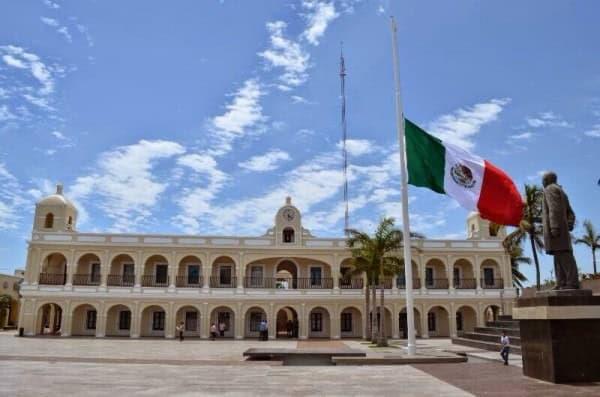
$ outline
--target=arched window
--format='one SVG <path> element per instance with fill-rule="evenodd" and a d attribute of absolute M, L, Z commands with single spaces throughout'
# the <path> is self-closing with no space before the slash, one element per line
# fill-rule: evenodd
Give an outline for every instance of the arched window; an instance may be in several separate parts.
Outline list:
<path fill-rule="evenodd" d="M 294 230 L 291 228 L 285 228 L 283 231 L 283 242 L 286 243 L 293 243 L 294 241 Z"/>
<path fill-rule="evenodd" d="M 48 228 L 53 228 L 54 219 L 54 215 L 52 213 L 48 213 L 45 218 L 45 220 L 44 227 L 50 229 Z"/>

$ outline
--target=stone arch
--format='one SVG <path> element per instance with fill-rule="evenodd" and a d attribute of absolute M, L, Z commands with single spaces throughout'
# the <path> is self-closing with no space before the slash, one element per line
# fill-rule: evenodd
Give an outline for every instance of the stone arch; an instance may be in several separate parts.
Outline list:
<path fill-rule="evenodd" d="M 212 265 L 210 285 L 214 288 L 235 288 L 237 284 L 236 271 L 238 265 L 234 257 L 227 255 L 221 255 L 212 260 Z"/>
<path fill-rule="evenodd" d="M 170 265 L 167 256 L 162 254 L 149 254 L 144 261 L 144 264 L 142 276 L 142 286 L 155 287 L 166 287 L 169 283 L 169 269 Z"/>
<path fill-rule="evenodd" d="M 175 325 L 183 323 L 184 329 L 184 337 L 201 337 L 201 310 L 197 306 L 188 304 L 181 304 L 175 311 Z"/>
<path fill-rule="evenodd" d="M 428 332 L 429 336 L 438 337 L 450 337 L 450 331 L 449 312 L 445 305 L 431 305 L 427 312 L 427 320 Z"/>
<path fill-rule="evenodd" d="M 135 283 L 135 272 L 136 264 L 134 259 L 134 255 L 127 253 L 115 253 L 110 260 L 110 268 L 106 283 L 110 286 L 133 286 Z"/>
<path fill-rule="evenodd" d="M 40 302 L 37 307 L 36 312 L 36 322 L 35 335 L 60 335 L 63 324 L 62 323 L 62 319 L 64 311 L 64 308 L 62 304 L 54 302 Z"/>
<path fill-rule="evenodd" d="M 407 315 L 407 308 L 403 307 L 399 313 L 399 331 L 400 337 L 405 339 L 408 338 Z M 421 314 L 418 308 L 413 305 L 413 315 L 414 319 L 415 335 L 419 337 L 422 336 L 422 325 Z"/>
<path fill-rule="evenodd" d="M 62 285 L 66 284 L 67 270 L 67 258 L 62 252 L 54 252 L 53 253 L 47 254 L 42 261 L 40 268 L 41 270 L 39 277 L 39 284 L 56 285 Z"/>
<path fill-rule="evenodd" d="M 411 260 L 411 267 L 413 282 L 413 289 L 419 289 L 421 286 L 419 270 L 419 266 L 415 260 Z M 403 268 L 401 272 L 396 279 L 397 286 L 402 289 L 406 288 L 406 276 L 404 267 L 405 265 L 404 258 L 401 258 L 400 261 Z"/>
<path fill-rule="evenodd" d="M 89 303 L 81 303 L 75 306 L 71 312 L 71 326 L 70 335 L 75 336 L 95 336 L 99 317 L 100 315 L 97 305 L 93 303 Z"/>
<path fill-rule="evenodd" d="M 299 333 L 299 325 L 300 327 L 298 311 L 295 307 L 291 306 L 282 305 L 278 306 L 274 312 L 276 316 L 274 322 L 275 322 L 276 338 L 280 338 L 284 337 L 291 338 L 297 338 Z M 291 323 L 287 322 L 291 321 Z"/>
<path fill-rule="evenodd" d="M 466 258 L 460 258 L 455 260 L 452 266 L 452 274 L 453 286 L 458 289 L 476 289 L 475 269 L 472 261 Z"/>
<path fill-rule="evenodd" d="M 357 307 L 353 305 L 349 305 L 344 308 L 340 311 L 340 336 L 343 338 L 361 338 L 363 335 L 363 326 L 362 311 Z"/>
<path fill-rule="evenodd" d="M 52 229 L 54 226 L 54 214 L 51 212 L 50 212 L 46 214 L 44 222 L 44 228 L 47 229 Z"/>
<path fill-rule="evenodd" d="M 432 257 L 427 260 L 425 266 L 425 287 L 431 289 L 448 289 L 447 264 L 443 259 L 436 257 Z"/>
<path fill-rule="evenodd" d="M 215 324 L 219 330 L 220 336 L 223 337 L 233 338 L 235 335 L 236 317 L 239 313 L 236 313 L 235 309 L 227 305 L 218 305 L 211 310 L 210 315 L 210 324 Z M 221 336 L 220 324 L 224 324 L 225 328 Z"/>
<path fill-rule="evenodd" d="M 99 254 L 92 252 L 87 252 L 79 255 L 76 261 L 76 267 L 75 272 L 73 275 L 73 285 L 99 285 L 101 280 L 101 260 Z"/>
<path fill-rule="evenodd" d="M 331 338 L 331 317 L 330 312 L 327 308 L 323 306 L 317 305 L 308 310 L 308 338 Z"/>
<path fill-rule="evenodd" d="M 106 318 L 105 331 L 105 336 L 109 337 L 112 336 L 116 336 L 127 337 L 131 335 L 131 332 L 134 310 L 132 306 L 126 303 L 113 303 L 105 311 Z"/>
<path fill-rule="evenodd" d="M 262 320 L 266 320 L 269 328 L 271 326 L 268 319 L 267 310 L 260 305 L 252 305 L 246 309 L 244 313 L 244 337 L 249 338 L 258 338 L 260 335 L 259 325 Z"/>
<path fill-rule="evenodd" d="M 155 303 L 148 303 L 140 308 L 140 337 L 165 337 L 168 326 L 168 320 L 167 316 L 168 310 L 164 305 Z"/>
<path fill-rule="evenodd" d="M 499 306 L 495 304 L 491 304 L 486 306 L 485 306 L 482 312 L 482 318 L 485 323 L 489 323 L 497 321 L 500 313 L 500 306 Z"/>
<path fill-rule="evenodd" d="M 499 262 L 495 259 L 491 258 L 487 258 L 482 261 L 480 265 L 481 283 L 482 288 L 491 289 L 499 289 L 503 288 L 503 284 L 501 268 Z"/>
<path fill-rule="evenodd" d="M 384 309 L 385 321 L 385 333 L 387 338 L 392 338 L 393 334 L 393 322 L 392 324 L 393 315 L 392 317 L 393 309 L 386 305 Z M 375 330 L 379 330 L 381 318 L 380 311 L 381 306 L 378 305 L 376 308 L 376 317 L 377 315 L 376 321 Z M 372 324 L 373 314 L 371 309 L 369 315 L 369 320 Z"/>
<path fill-rule="evenodd" d="M 274 273 L 273 275 L 278 285 L 282 285 L 285 290 L 285 287 L 294 289 L 298 288 L 298 279 L 300 272 L 300 267 L 298 263 L 294 260 L 290 258 L 283 258 L 278 261 L 274 267 Z"/>
<path fill-rule="evenodd" d="M 457 309 L 455 313 L 456 323 L 456 329 L 458 333 L 465 332 L 473 332 L 478 323 L 477 309 L 472 306 L 468 304 L 463 304 Z"/>
<path fill-rule="evenodd" d="M 203 283 L 202 270 L 203 263 L 200 257 L 196 255 L 186 255 L 177 262 L 177 266 L 176 287 L 201 287 Z"/>

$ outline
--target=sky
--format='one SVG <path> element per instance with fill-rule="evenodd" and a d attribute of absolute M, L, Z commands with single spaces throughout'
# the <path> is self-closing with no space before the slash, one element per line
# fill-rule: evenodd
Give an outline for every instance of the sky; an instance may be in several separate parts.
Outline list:
<path fill-rule="evenodd" d="M 401 84 L 405 115 L 430 132 L 475 153 L 508 172 L 522 191 L 524 183 L 539 183 L 543 170 L 556 171 L 578 218 L 577 234 L 584 218 L 600 226 L 600 51 L 598 47 L 600 3 L 591 1 L 462 1 L 458 2 L 362 0 L 232 1 L 87 1 L 29 0 L 2 3 L 0 26 L 0 272 L 9 273 L 24 266 L 36 200 L 54 191 L 56 182 L 65 184 L 65 193 L 79 208 L 78 230 L 92 232 L 133 232 L 167 234 L 262 235 L 273 223 L 273 217 L 288 195 L 302 212 L 304 225 L 316 236 L 343 236 L 344 222 L 339 64 L 341 42 L 345 55 L 349 168 L 350 226 L 369 231 L 385 215 L 400 218 L 400 193 L 389 16 L 397 17 Z M 409 187 L 411 229 L 432 238 L 465 239 L 467 211 L 448 198 L 421 188 Z M 590 250 L 576 247 L 577 262 L 583 273 L 592 271 Z M 542 278 L 550 278 L 552 258 L 542 254 Z M 522 268 L 531 281 L 535 278 L 534 266 Z"/>

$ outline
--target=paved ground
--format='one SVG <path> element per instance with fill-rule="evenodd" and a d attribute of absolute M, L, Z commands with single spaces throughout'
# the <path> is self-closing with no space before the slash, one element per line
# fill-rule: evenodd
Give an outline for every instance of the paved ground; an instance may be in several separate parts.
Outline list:
<path fill-rule="evenodd" d="M 503 366 L 499 361 L 496 353 L 453 345 L 446 339 L 418 340 L 418 349 L 432 354 L 443 354 L 445 350 L 468 351 L 470 363 L 402 366 L 301 366 L 287 367 L 267 362 L 248 362 L 243 360 L 242 352 L 251 347 L 346 347 L 365 349 L 369 355 L 401 354 L 403 342 L 394 340 L 392 348 L 374 349 L 360 341 L 295 341 L 289 340 L 264 342 L 223 340 L 213 341 L 187 340 L 182 343 L 174 340 L 154 339 L 36 338 L 15 338 L 12 333 L 0 332 L 0 373 L 2 381 L 0 396 L 159 396 L 190 396 L 203 395 L 236 396 L 296 396 L 313 395 L 336 396 L 468 396 L 472 395 L 491 396 L 585 396 L 600 395 L 600 385 L 558 386 L 523 377 L 518 366 L 520 357 L 513 355 L 510 366 Z"/>

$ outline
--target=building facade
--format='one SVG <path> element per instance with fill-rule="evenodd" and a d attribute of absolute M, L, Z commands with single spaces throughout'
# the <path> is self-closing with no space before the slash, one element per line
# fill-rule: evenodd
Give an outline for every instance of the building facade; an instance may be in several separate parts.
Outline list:
<path fill-rule="evenodd" d="M 315 237 L 302 226 L 302 216 L 289 197 L 275 215 L 273 227 L 260 237 L 84 233 L 76 231 L 77 209 L 62 193 L 62 186 L 57 186 L 57 193 L 37 202 L 32 234 L 28 249 L 25 277 L 21 290 L 20 326 L 28 336 L 46 334 L 66 336 L 174 337 L 176 324 L 183 323 L 186 336 L 208 338 L 212 323 L 223 329 L 224 337 L 240 339 L 257 337 L 260 321 L 265 318 L 269 325 L 269 337 L 328 338 L 363 337 L 369 314 L 365 312 L 365 284 L 362 275 L 351 276 L 351 258 L 344 239 Z M 501 312 L 510 313 L 515 291 L 512 287 L 510 262 L 502 247 L 501 241 L 504 231 L 492 228 L 474 212 L 467 220 L 468 236 L 466 240 L 413 240 L 413 274 L 415 325 L 418 337 L 453 336 L 462 330 L 469 331 Z M 405 280 L 401 274 L 385 282 L 386 295 L 385 314 L 388 335 L 396 339 L 406 335 Z"/>
<path fill-rule="evenodd" d="M 21 270 L 15 270 L 14 275 L 0 274 L 0 299 L 2 302 L 0 308 L 0 329 L 7 328 L 15 328 L 18 323 L 19 306 L 20 296 L 19 297 L 20 285 L 24 276 Z"/>

